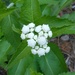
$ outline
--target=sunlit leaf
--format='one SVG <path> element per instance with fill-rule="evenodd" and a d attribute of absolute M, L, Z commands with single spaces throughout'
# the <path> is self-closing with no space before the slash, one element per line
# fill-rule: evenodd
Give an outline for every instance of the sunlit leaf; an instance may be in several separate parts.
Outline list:
<path fill-rule="evenodd" d="M 69 72 L 60 74 L 58 75 L 75 75 L 75 72 Z"/>
<path fill-rule="evenodd" d="M 18 48 L 17 49 L 15 53 L 12 57 L 9 63 L 7 68 L 10 68 L 20 61 L 22 59 L 27 56 L 29 56 L 29 55 L 31 52 L 30 48 L 31 50 L 31 48 L 27 46 L 25 42 L 22 42 Z"/>
<path fill-rule="evenodd" d="M 22 8 L 21 12 L 22 10 L 21 14 L 21 18 L 25 24 L 25 22 L 34 22 L 35 22 L 35 20 L 40 19 L 38 18 L 42 16 L 41 15 L 40 6 L 38 0 L 25 0 L 23 4 Z"/>
<path fill-rule="evenodd" d="M 5 37 L 11 44 L 14 48 L 18 48 L 17 47 L 20 43 L 21 42 L 20 35 L 13 31 L 12 28 L 13 24 L 17 27 L 21 26 L 20 25 L 16 17 L 17 16 L 11 15 L 9 15 L 6 17 L 1 21 L 2 29 L 3 32 Z"/>
<path fill-rule="evenodd" d="M 40 73 L 38 72 L 37 72 L 31 68 L 27 68 L 26 73 L 23 75 L 44 75 Z"/>
<path fill-rule="evenodd" d="M 65 19 L 60 19 L 55 17 L 47 16 L 43 16 L 45 17 L 41 17 L 38 21 L 37 19 L 36 24 L 39 24 L 37 25 L 42 24 L 49 24 L 50 28 L 59 28 L 67 26 L 68 26 L 72 25 L 70 26 L 75 25 L 75 23 L 74 23 L 70 21 Z"/>
<path fill-rule="evenodd" d="M 8 69 L 8 75 L 24 75 L 25 72 L 29 65 L 32 63 L 33 59 L 31 56 L 27 56 L 29 57 L 25 57 L 25 58 L 20 60 L 20 62 L 12 67 L 13 68 Z"/>
<path fill-rule="evenodd" d="M 0 20 L 1 20 L 8 15 L 14 11 L 14 8 L 10 9 L 0 9 Z"/>
<path fill-rule="evenodd" d="M 0 62 L 6 57 L 7 53 L 7 52 L 11 46 L 7 41 L 3 40 L 1 40 L 0 43 Z"/>
<path fill-rule="evenodd" d="M 45 75 L 57 75 L 64 72 L 67 72 L 67 70 L 64 58 L 61 53 L 58 47 L 54 44 L 50 43 L 49 47 L 50 46 L 51 47 L 51 51 L 47 54 L 44 56 L 37 58 L 39 59 L 38 62 L 42 71 Z"/>
<path fill-rule="evenodd" d="M 59 36 L 63 34 L 75 34 L 75 25 L 70 25 L 72 26 L 67 26 L 59 28 L 54 28 L 52 29 L 53 33 L 53 37 Z"/>

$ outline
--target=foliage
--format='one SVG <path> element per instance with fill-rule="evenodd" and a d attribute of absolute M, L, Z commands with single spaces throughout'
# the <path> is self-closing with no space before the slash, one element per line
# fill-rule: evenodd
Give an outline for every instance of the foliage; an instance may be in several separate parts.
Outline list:
<path fill-rule="evenodd" d="M 75 75 L 75 72 L 69 72 L 67 73 L 63 73 L 58 75 Z"/>
<path fill-rule="evenodd" d="M 8 9 L 4 2 L 3 2 L 0 0 L 0 66 L 4 67 L 7 70 L 8 74 L 9 75 L 71 75 L 74 73 L 63 73 L 68 71 L 67 66 L 66 66 L 64 58 L 60 50 L 57 46 L 58 45 L 52 44 L 54 43 L 49 43 L 49 45 L 51 49 L 49 53 L 44 56 L 39 57 L 36 55 L 31 54 L 31 49 L 27 44 L 26 40 L 23 41 L 20 39 L 21 29 L 23 25 L 24 24 L 28 24 L 32 22 L 36 24 L 36 25 L 47 24 L 48 24 L 51 29 L 53 33 L 53 37 L 59 36 L 63 34 L 75 34 L 75 20 L 74 15 L 75 17 L 75 12 L 71 13 L 73 14 L 68 14 L 64 15 L 60 18 L 57 17 L 60 11 L 65 7 L 70 4 L 71 4 L 72 0 L 39 0 L 11 0 L 11 2 L 14 2 L 14 6 L 13 6 Z M 5 64 L 6 60 L 8 63 L 9 64 Z"/>

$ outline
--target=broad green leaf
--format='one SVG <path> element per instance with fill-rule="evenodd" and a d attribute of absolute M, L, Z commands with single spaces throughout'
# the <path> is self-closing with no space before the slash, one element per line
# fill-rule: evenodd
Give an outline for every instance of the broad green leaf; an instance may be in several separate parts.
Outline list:
<path fill-rule="evenodd" d="M 63 34 L 75 34 L 75 25 L 70 25 L 72 26 L 67 26 L 59 28 L 54 28 L 52 29 L 53 33 L 53 37 L 59 36 Z"/>
<path fill-rule="evenodd" d="M 0 62 L 2 62 L 6 56 L 7 54 L 7 52 L 11 46 L 7 41 L 3 40 L 1 40 L 0 43 Z"/>
<path fill-rule="evenodd" d="M 15 27 L 15 25 L 13 25 L 12 28 L 13 31 L 19 34 L 21 34 L 21 30 Z"/>
<path fill-rule="evenodd" d="M 31 68 L 27 68 L 26 73 L 23 75 L 44 75 L 42 74 L 37 72 Z"/>
<path fill-rule="evenodd" d="M 51 7 L 48 5 L 47 4 L 42 12 L 42 16 L 46 16 L 44 15 L 49 16 L 50 16 L 51 12 Z"/>
<path fill-rule="evenodd" d="M 40 72 L 41 72 L 39 65 L 37 61 L 37 59 L 36 55 L 34 56 L 33 54 L 34 58 L 32 59 L 34 59 L 32 63 L 30 64 L 28 68 L 30 68 L 35 71 Z"/>
<path fill-rule="evenodd" d="M 72 2 L 74 0 L 61 0 L 56 2 L 59 2 L 57 3 L 53 3 L 55 4 L 50 6 L 49 4 L 49 8 L 48 6 L 45 10 L 49 11 L 47 10 L 50 9 L 51 10 L 49 14 L 52 16 L 58 16 L 58 15 L 61 11 L 62 10 L 67 6 L 68 8 L 69 6 Z M 52 1 L 53 1 L 54 0 L 52 0 Z"/>
<path fill-rule="evenodd" d="M 17 20 L 16 16 L 12 15 L 9 15 L 6 17 L 1 21 L 2 29 L 3 32 L 5 37 L 8 41 L 9 42 L 10 42 L 13 47 L 16 48 L 17 48 L 17 47 L 20 43 L 21 42 L 20 37 L 20 35 L 14 32 L 12 29 L 13 23 L 16 27 L 20 27 L 19 21 Z M 16 15 L 16 14 L 15 13 L 15 15 Z"/>
<path fill-rule="evenodd" d="M 40 19 L 38 18 L 42 16 L 41 15 L 40 6 L 38 0 L 24 0 L 24 4 L 23 4 L 22 8 L 21 12 L 22 10 L 21 15 L 21 20 L 22 18 L 24 23 L 29 22 L 27 23 L 31 22 L 35 22 L 35 20 Z"/>
<path fill-rule="evenodd" d="M 14 11 L 14 8 L 10 9 L 0 9 L 0 21 L 5 17 L 10 14 Z"/>
<path fill-rule="evenodd" d="M 52 15 L 58 15 L 62 9 L 66 7 L 67 6 L 72 3 L 73 0 L 60 0 L 60 3 L 56 5 L 52 8 L 52 13 L 51 11 Z"/>
<path fill-rule="evenodd" d="M 24 42 L 23 41 L 21 45 L 20 43 L 20 45 L 17 49 L 15 53 L 12 57 L 9 63 L 7 68 L 10 68 L 17 63 L 22 59 L 27 56 L 29 56 L 29 55 L 31 52 L 31 48 L 25 45 L 27 44 Z"/>
<path fill-rule="evenodd" d="M 70 14 L 66 14 L 61 17 L 63 19 L 67 19 L 72 21 L 75 22 L 75 18 L 74 15 L 75 17 L 75 12 L 74 12 Z"/>
<path fill-rule="evenodd" d="M 75 72 L 69 72 L 60 74 L 58 75 L 75 75 Z"/>
<path fill-rule="evenodd" d="M 29 55 L 19 61 L 16 65 L 14 63 L 13 67 L 9 68 L 7 72 L 8 72 L 8 75 L 22 75 L 29 74 L 30 73 L 30 75 L 38 75 L 36 74 L 41 75 L 41 73 L 34 72 L 29 70 L 27 70 L 31 68 L 35 71 L 37 71 L 37 68 L 35 68 L 39 66 L 36 64 L 32 55 Z M 28 73 L 28 72 L 29 72 L 29 73 Z"/>
<path fill-rule="evenodd" d="M 31 75 L 44 75 L 35 71 L 31 70 Z"/>
<path fill-rule="evenodd" d="M 43 0 L 38 0 L 40 4 L 40 5 L 45 4 L 47 4 L 52 5 L 53 3 L 53 5 L 58 3 L 60 1 L 58 0 L 45 0 L 41 1 Z"/>
<path fill-rule="evenodd" d="M 53 28 L 51 29 L 53 33 L 53 37 L 54 37 L 64 34 L 75 34 L 75 28 L 74 30 L 75 26 L 75 23 L 69 20 L 65 19 L 61 19 L 53 17 L 47 16 L 48 17 L 43 17 L 36 21 L 36 23 L 37 25 L 42 24 L 49 24 L 50 28 Z"/>
<path fill-rule="evenodd" d="M 72 25 L 70 26 L 75 25 L 75 23 L 74 23 L 70 21 L 65 19 L 60 19 L 55 17 L 47 16 L 43 16 L 45 17 L 41 17 L 38 21 L 37 19 L 36 24 L 39 24 L 37 25 L 42 24 L 49 24 L 50 28 L 58 28 L 68 26 Z"/>
<path fill-rule="evenodd" d="M 64 0 L 60 1 L 60 5 L 59 3 L 61 9 L 62 8 L 63 8 L 68 5 L 72 3 L 70 2 L 74 1 L 72 0 L 67 1 L 69 0 Z"/>
<path fill-rule="evenodd" d="M 67 72 L 67 69 L 64 58 L 61 53 L 59 49 L 55 44 L 51 43 L 50 43 L 49 47 L 50 45 L 51 48 L 50 52 L 44 56 L 38 58 L 38 62 L 42 71 L 45 75 L 57 75 L 64 72 Z"/>
<path fill-rule="evenodd" d="M 0 39 L 3 35 L 3 34 L 1 26 L 0 27 Z"/>
<path fill-rule="evenodd" d="M 19 1 L 24 1 L 22 0 L 9 0 L 12 2 L 17 3 Z"/>
<path fill-rule="evenodd" d="M 15 64 L 12 68 L 8 69 L 8 75 L 24 75 L 25 72 L 28 66 L 32 63 L 33 59 L 31 56 L 29 56 L 25 57 L 25 58 L 20 60 L 20 61 L 16 66 Z"/>
<path fill-rule="evenodd" d="M 13 12 L 15 9 L 16 8 L 7 9 L 5 4 L 4 1 L 0 0 L 0 20 L 1 20 L 6 16 Z"/>
<path fill-rule="evenodd" d="M 22 41 L 15 52 L 15 54 L 14 54 L 9 62 L 9 63 L 13 61 L 15 58 L 16 57 L 20 54 L 23 49 L 27 46 L 27 44 L 26 40 L 24 41 Z"/>
<path fill-rule="evenodd" d="M 1 0 L 0 1 L 0 9 L 5 8 L 6 7 L 4 2 Z"/>

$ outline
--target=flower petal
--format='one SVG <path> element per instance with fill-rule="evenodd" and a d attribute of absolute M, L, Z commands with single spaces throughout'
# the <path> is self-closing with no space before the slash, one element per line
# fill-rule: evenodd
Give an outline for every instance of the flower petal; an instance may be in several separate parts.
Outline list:
<path fill-rule="evenodd" d="M 29 32 L 29 27 L 25 25 L 23 25 L 23 27 L 21 31 L 25 34 Z"/>
<path fill-rule="evenodd" d="M 39 48 L 39 50 L 37 52 L 39 56 L 39 57 L 45 55 L 45 50 L 43 48 Z"/>
<path fill-rule="evenodd" d="M 40 32 L 42 28 L 41 29 L 41 25 L 40 25 L 35 28 L 35 32 L 39 33 Z"/>
<path fill-rule="evenodd" d="M 44 32 L 46 32 L 50 31 L 50 29 L 48 25 L 43 24 L 42 28 Z"/>
<path fill-rule="evenodd" d="M 27 39 L 28 45 L 29 46 L 33 48 L 35 47 L 36 43 L 37 42 L 33 39 L 29 39 L 28 41 Z"/>
<path fill-rule="evenodd" d="M 47 43 L 47 39 L 43 36 L 39 37 L 38 37 L 37 41 L 39 45 L 45 45 Z"/>
<path fill-rule="evenodd" d="M 38 52 L 34 49 L 31 50 L 32 54 L 36 55 L 37 53 Z"/>
<path fill-rule="evenodd" d="M 26 37 L 24 36 L 26 35 L 22 33 L 21 36 L 20 36 L 23 41 Z"/>

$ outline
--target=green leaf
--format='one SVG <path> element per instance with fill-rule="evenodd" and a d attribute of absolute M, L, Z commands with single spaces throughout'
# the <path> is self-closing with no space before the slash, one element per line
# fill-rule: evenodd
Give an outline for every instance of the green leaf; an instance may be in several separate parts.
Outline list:
<path fill-rule="evenodd" d="M 52 9 L 52 12 L 51 12 L 53 16 L 56 15 L 58 15 L 62 9 L 66 7 L 67 6 L 72 3 L 73 0 L 61 0 L 63 1 L 60 0 L 59 4 L 55 5 Z"/>
<path fill-rule="evenodd" d="M 68 26 L 59 28 L 54 28 L 52 29 L 53 33 L 53 37 L 59 36 L 63 34 L 75 34 L 75 25 L 70 25 L 72 26 Z"/>
<path fill-rule="evenodd" d="M 72 21 L 75 22 L 75 18 L 74 15 L 75 17 L 75 12 L 70 13 L 72 14 L 66 14 L 61 17 L 63 19 L 67 19 Z"/>
<path fill-rule="evenodd" d="M 50 44 L 49 46 L 51 47 L 51 51 L 47 54 L 44 56 L 38 58 L 38 62 L 42 71 L 45 75 L 57 75 L 64 72 L 67 72 L 67 69 L 64 58 L 61 53 L 59 49 L 55 44 L 51 43 Z"/>
<path fill-rule="evenodd" d="M 45 0 L 41 1 L 43 0 L 38 0 L 41 5 L 46 4 L 53 5 L 51 4 L 56 4 L 60 1 L 58 0 Z"/>
<path fill-rule="evenodd" d="M 9 63 L 7 68 L 10 68 L 20 61 L 22 59 L 27 56 L 29 56 L 31 52 L 31 48 L 26 45 L 26 42 L 22 42 L 18 48 L 17 49 L 15 53 L 12 57 Z"/>
<path fill-rule="evenodd" d="M 75 72 L 69 72 L 60 74 L 58 75 L 75 75 Z"/>
<path fill-rule="evenodd" d="M 31 71 L 31 75 L 44 75 L 40 73 L 38 73 L 35 71 Z"/>
<path fill-rule="evenodd" d="M 7 41 L 3 40 L 1 40 L 0 43 L 0 62 L 2 62 L 6 56 L 7 54 L 7 52 L 11 46 Z"/>
<path fill-rule="evenodd" d="M 16 17 L 17 16 L 11 15 L 9 15 L 6 17 L 1 21 L 2 29 L 3 32 L 5 37 L 8 41 L 9 42 L 10 42 L 13 47 L 16 48 L 17 48 L 17 47 L 20 43 L 21 42 L 20 35 L 14 32 L 12 29 L 13 24 L 17 27 L 21 26 L 20 25 Z M 16 15 L 16 14 L 15 13 L 15 15 Z"/>
<path fill-rule="evenodd" d="M 0 39 L 3 35 L 3 34 L 1 26 L 0 27 Z"/>
<path fill-rule="evenodd" d="M 8 69 L 8 72 L 7 70 L 8 74 L 9 75 L 24 75 L 25 72 L 28 66 L 32 63 L 33 59 L 31 56 L 28 56 L 23 59 L 21 60 L 20 61 L 16 66 L 15 64 L 12 68 Z"/>
<path fill-rule="evenodd" d="M 6 16 L 13 12 L 15 9 L 16 8 L 7 9 L 5 4 L 4 1 L 0 0 L 0 21 Z"/>
<path fill-rule="evenodd" d="M 68 26 L 72 25 L 70 26 L 75 25 L 75 23 L 74 23 L 70 21 L 65 19 L 61 19 L 54 17 L 49 16 L 45 16 L 43 17 L 42 17 L 38 20 L 36 22 L 37 25 L 44 24 L 49 24 L 50 28 L 58 28 Z"/>
<path fill-rule="evenodd" d="M 44 24 L 49 24 L 50 27 L 53 33 L 53 37 L 54 37 L 64 34 L 75 34 L 75 28 L 74 30 L 75 26 L 75 22 L 73 22 L 69 20 L 65 19 L 61 19 L 54 17 L 49 16 L 45 16 L 43 17 L 42 17 L 38 20 L 36 22 L 37 25 Z"/>
<path fill-rule="evenodd" d="M 27 68 L 27 69 L 24 75 L 44 75 L 42 74 L 37 72 L 31 68 Z"/>
<path fill-rule="evenodd" d="M 46 16 L 44 15 L 49 16 L 51 15 L 51 7 L 48 5 L 47 4 L 42 12 L 42 16 Z M 43 6 L 42 5 L 42 7 L 43 7 Z"/>
<path fill-rule="evenodd" d="M 5 3 L 1 0 L 0 1 L 0 9 L 2 9 L 6 7 Z"/>
<path fill-rule="evenodd" d="M 32 63 L 30 64 L 28 68 L 30 68 L 35 71 L 40 72 L 41 72 L 39 65 L 37 61 L 37 57 L 33 55 L 34 56 L 33 60 L 34 59 Z"/>
<path fill-rule="evenodd" d="M 21 30 L 15 27 L 15 25 L 13 25 L 12 28 L 13 31 L 19 34 L 21 34 Z"/>
<path fill-rule="evenodd" d="M 11 9 L 0 9 L 0 21 L 5 17 L 10 14 L 16 9 L 13 8 Z"/>
<path fill-rule="evenodd" d="M 32 22 L 33 22 L 38 19 L 40 19 L 38 18 L 42 16 L 41 15 L 40 6 L 38 0 L 24 0 L 24 4 L 23 4 L 22 8 L 21 12 L 22 10 L 21 15 L 21 20 L 22 18 L 24 23 L 29 22 L 27 23 Z"/>

